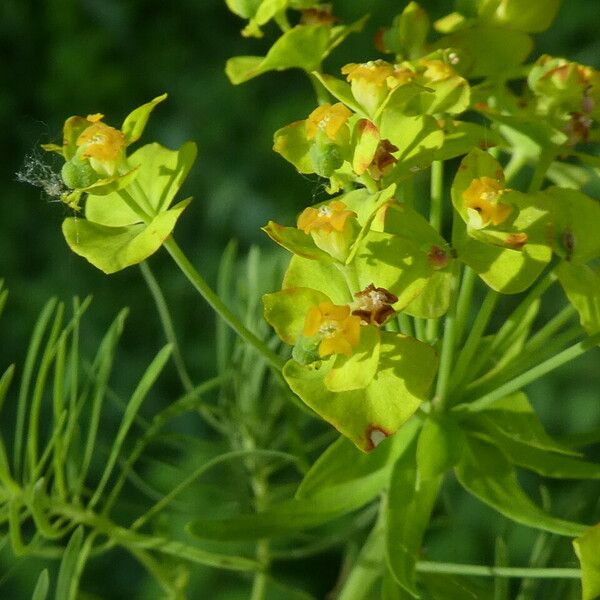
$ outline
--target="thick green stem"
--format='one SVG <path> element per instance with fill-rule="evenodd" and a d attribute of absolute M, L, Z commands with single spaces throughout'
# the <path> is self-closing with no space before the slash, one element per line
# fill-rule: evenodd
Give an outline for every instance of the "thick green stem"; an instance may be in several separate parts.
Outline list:
<path fill-rule="evenodd" d="M 532 568 L 500 567 L 451 563 L 422 561 L 417 564 L 417 571 L 423 573 L 437 573 L 456 574 L 470 576 L 491 577 L 526 578 L 581 579 L 581 570 L 572 568 Z"/>
<path fill-rule="evenodd" d="M 245 327 L 239 319 L 223 302 L 208 285 L 204 279 L 187 258 L 173 238 L 171 237 L 164 242 L 164 246 L 183 273 L 194 287 L 207 302 L 232 329 L 237 334 L 260 353 L 275 370 L 282 371 L 284 360 L 274 352 L 260 339 Z"/>
<path fill-rule="evenodd" d="M 578 357 L 594 346 L 600 343 L 600 333 L 576 344 L 532 368 L 485 395 L 466 405 L 461 405 L 456 407 L 457 410 L 467 410 L 470 412 L 475 412 L 483 409 L 498 400 L 520 389 L 545 375 L 549 372 Z"/>
<path fill-rule="evenodd" d="M 188 372 L 183 358 L 175 331 L 172 319 L 167 303 L 160 287 L 149 266 L 146 262 L 141 262 L 140 267 L 142 274 L 155 303 L 167 341 L 173 346 L 172 355 L 174 363 L 185 392 L 189 392 L 193 390 L 194 386 Z"/>

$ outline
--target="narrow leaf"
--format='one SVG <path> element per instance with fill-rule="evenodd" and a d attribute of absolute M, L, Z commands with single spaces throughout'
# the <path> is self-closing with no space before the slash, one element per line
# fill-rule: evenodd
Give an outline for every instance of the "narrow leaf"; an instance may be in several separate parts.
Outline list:
<path fill-rule="evenodd" d="M 439 475 L 426 481 L 419 481 L 414 446 L 412 451 L 406 452 L 397 462 L 392 473 L 387 507 L 386 552 L 387 563 L 398 584 L 414 597 L 420 598 L 416 583 L 416 565 L 420 552 L 423 536 L 430 520 L 431 514 L 438 492 L 441 480 Z"/>
<path fill-rule="evenodd" d="M 513 521 L 535 528 L 570 537 L 580 535 L 586 529 L 585 525 L 556 518 L 546 513 L 527 496 L 518 483 L 516 472 L 505 455 L 498 449 L 489 443 L 469 436 L 461 461 L 455 469 L 458 480 L 467 491 Z"/>
<path fill-rule="evenodd" d="M 32 600 L 46 600 L 49 590 L 49 583 L 50 585 L 48 570 L 44 569 L 39 576 L 32 596 Z"/>
<path fill-rule="evenodd" d="M 84 533 L 83 526 L 79 526 L 74 532 L 69 540 L 60 565 L 55 595 L 55 600 L 71 600 L 71 595 L 70 591 L 71 585 L 76 573 L 78 557 L 81 551 Z"/>
<path fill-rule="evenodd" d="M 159 376 L 170 357 L 172 350 L 172 346 L 168 344 L 161 349 L 151 363 L 142 377 L 128 404 L 116 437 L 112 445 L 110 454 L 100 481 L 89 504 L 89 508 L 93 508 L 100 499 L 117 460 L 126 436 L 135 419 L 143 401 Z"/>

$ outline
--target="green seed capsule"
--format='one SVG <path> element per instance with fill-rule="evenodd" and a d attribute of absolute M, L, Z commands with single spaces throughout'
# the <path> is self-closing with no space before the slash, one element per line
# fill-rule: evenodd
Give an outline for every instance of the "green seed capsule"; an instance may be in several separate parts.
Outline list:
<path fill-rule="evenodd" d="M 303 365 L 307 365 L 321 359 L 318 352 L 318 347 L 321 340 L 314 337 L 308 337 L 300 336 L 292 350 L 292 358 L 297 362 Z"/>
<path fill-rule="evenodd" d="M 338 146 L 334 144 L 316 144 L 310 149 L 310 154 L 313 164 L 316 173 L 324 177 L 330 177 L 334 171 L 341 167 L 344 161 Z"/>
<path fill-rule="evenodd" d="M 99 178 L 98 174 L 93 169 L 87 160 L 83 162 L 76 157 L 74 157 L 64 164 L 61 171 L 62 179 L 69 188 L 76 189 L 86 188 L 96 182 Z"/>

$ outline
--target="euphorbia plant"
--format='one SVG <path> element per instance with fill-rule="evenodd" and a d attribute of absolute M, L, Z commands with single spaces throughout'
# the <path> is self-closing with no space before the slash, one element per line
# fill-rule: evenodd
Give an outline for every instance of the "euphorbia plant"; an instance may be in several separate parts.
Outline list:
<path fill-rule="evenodd" d="M 600 596 L 599 529 L 551 514 L 531 500 L 517 481 L 517 467 L 558 479 L 599 479 L 600 467 L 546 432 L 522 388 L 600 343 L 599 203 L 573 185 L 572 173 L 582 176 L 600 165 L 593 152 L 599 139 L 600 73 L 590 67 L 547 56 L 527 65 L 533 33 L 547 29 L 559 9 L 559 2 L 503 0 L 457 1 L 456 11 L 431 25 L 425 10 L 412 1 L 376 38 L 377 51 L 333 75 L 324 73 L 321 62 L 349 34 L 359 32 L 365 21 L 343 26 L 331 6 L 315 1 L 263 2 L 227 2 L 233 12 L 250 21 L 244 35 L 262 35 L 261 28 L 273 18 L 283 32 L 266 56 L 233 57 L 226 67 L 233 84 L 272 70 L 305 69 L 317 92 L 317 107 L 307 107 L 304 117 L 274 132 L 274 149 L 300 173 L 321 177 L 331 197 L 302 211 L 294 224 L 266 223 L 266 235 L 292 254 L 280 289 L 263 296 L 265 317 L 284 344 L 278 353 L 246 328 L 206 284 L 170 235 L 189 199 L 169 208 L 196 156 L 193 143 L 174 151 L 153 143 L 127 154 L 127 146 L 140 137 L 148 116 L 164 95 L 131 112 L 119 130 L 105 124 L 100 114 L 67 119 L 63 146 L 47 147 L 63 155 L 64 201 L 79 214 L 64 221 L 63 231 L 69 246 L 107 274 L 141 262 L 163 245 L 199 292 L 245 341 L 254 346 L 288 387 L 307 407 L 343 434 L 310 468 L 292 499 L 268 502 L 259 513 L 218 520 L 198 519 L 189 527 L 198 538 L 226 540 L 261 537 L 256 556 L 268 570 L 270 537 L 315 527 L 377 501 L 380 513 L 361 555 L 375 563 L 370 569 L 357 559 L 342 585 L 339 598 L 449 598 L 434 573 L 507 576 L 583 578 L 583 600 Z M 518 524 L 573 538 L 582 569 L 519 569 L 423 562 L 421 545 L 446 474 L 451 470 L 466 491 Z M 569 304 L 548 322 L 534 331 L 534 322 L 544 293 L 558 280 Z M 490 331 L 494 311 L 506 295 L 523 295 L 499 330 Z M 253 599 L 264 597 L 264 571 L 255 577 Z M 418 199 L 414 182 L 429 178 L 430 194 Z M 470 598 L 488 597 L 463 581 Z M 483 302 L 474 308 L 475 290 L 483 290 Z"/>

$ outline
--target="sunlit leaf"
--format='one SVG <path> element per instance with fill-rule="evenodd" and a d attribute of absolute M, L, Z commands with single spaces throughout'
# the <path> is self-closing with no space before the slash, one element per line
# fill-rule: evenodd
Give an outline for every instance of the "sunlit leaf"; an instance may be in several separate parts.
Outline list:
<path fill-rule="evenodd" d="M 156 216 L 147 226 L 141 223 L 120 227 L 113 227 L 97 224 L 92 221 L 70 217 L 63 222 L 63 233 L 70 248 L 77 254 L 84 257 L 92 264 L 107 274 L 113 273 L 135 264 L 141 262 L 157 251 L 172 232 L 179 217 L 191 200 L 189 199 L 181 202 L 174 207 Z"/>
<path fill-rule="evenodd" d="M 337 393 L 328 390 L 325 380 L 333 367 L 335 358 L 305 366 L 290 360 L 284 368 L 284 375 L 292 390 L 309 406 L 355 443 L 361 450 L 370 451 L 382 440 L 396 431 L 415 411 L 425 398 L 437 368 L 437 355 L 431 347 L 412 338 L 382 331 L 379 364 L 376 375 L 365 389 Z"/>
<path fill-rule="evenodd" d="M 311 288 L 323 293 L 330 298 L 334 304 L 346 304 L 354 300 L 344 277 L 336 266 L 332 263 L 326 263 L 303 258 L 299 256 L 293 256 L 284 277 L 283 286 L 284 289 L 295 288 Z"/>
<path fill-rule="evenodd" d="M 226 73 L 233 84 L 240 84 L 264 73 L 273 70 L 282 70 L 292 68 L 299 68 L 309 72 L 318 69 L 321 62 L 328 52 L 330 40 L 330 31 L 328 27 L 323 25 L 299 25 L 285 33 L 276 41 L 265 56 L 240 56 L 229 59 L 226 65 Z"/>
<path fill-rule="evenodd" d="M 523 63 L 532 50 L 533 42 L 530 36 L 522 32 L 505 28 L 485 25 L 478 25 L 449 34 L 443 37 L 436 42 L 435 46 L 439 48 L 455 48 L 461 52 L 462 61 L 455 67 L 462 74 L 471 77 L 478 77 L 494 75 L 500 75 Z"/>
<path fill-rule="evenodd" d="M 322 302 L 330 302 L 329 298 L 322 292 L 309 288 L 289 288 L 273 293 L 264 295 L 263 299 L 265 319 L 275 330 L 280 338 L 289 344 L 293 345 L 301 334 L 305 323 L 306 317 L 311 307 L 316 306 Z"/>
<path fill-rule="evenodd" d="M 138 140 L 142 135 L 151 113 L 156 106 L 167 98 L 167 93 L 161 95 L 133 110 L 125 119 L 121 128 L 128 145 Z"/>
<path fill-rule="evenodd" d="M 312 237 L 296 227 L 286 227 L 278 224 L 270 220 L 262 229 L 271 239 L 294 254 L 306 258 L 329 262 L 333 259 L 329 254 L 317 247 Z"/>
<path fill-rule="evenodd" d="M 195 160 L 197 152 L 196 145 L 192 142 L 187 142 L 177 150 L 171 150 L 155 143 L 145 145 L 128 157 L 128 161 L 132 167 L 136 169 L 138 183 L 143 194 L 133 185 L 128 191 L 142 208 L 158 213 L 166 211 L 185 180 Z M 115 227 L 122 227 L 141 222 L 139 216 L 129 208 L 117 192 L 113 192 L 107 195 L 99 196 L 90 193 L 86 201 L 85 214 L 87 219 L 97 224 Z"/>

